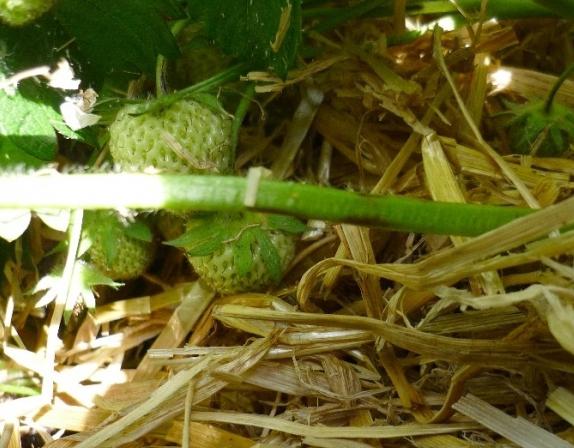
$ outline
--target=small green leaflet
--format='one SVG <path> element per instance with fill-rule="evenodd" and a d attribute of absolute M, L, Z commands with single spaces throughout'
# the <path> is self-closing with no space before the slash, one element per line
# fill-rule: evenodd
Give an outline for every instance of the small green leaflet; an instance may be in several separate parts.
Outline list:
<path fill-rule="evenodd" d="M 56 16 L 62 25 L 77 43 L 84 61 L 89 64 L 90 71 L 103 75 L 113 71 L 142 72 L 154 74 L 156 59 L 159 54 L 171 58 L 177 57 L 179 50 L 164 16 L 177 17 L 181 14 L 173 0 L 60 0 L 56 6 Z"/>
<path fill-rule="evenodd" d="M 296 218 L 290 216 L 280 215 L 269 215 L 267 218 L 267 224 L 270 229 L 283 231 L 287 233 L 294 234 L 299 234 L 304 232 L 307 230 L 307 226 L 302 222 Z"/>
<path fill-rule="evenodd" d="M 151 242 L 153 239 L 153 235 L 151 230 L 148 225 L 141 221 L 137 220 L 128 224 L 125 228 L 124 231 L 126 235 L 134 239 L 146 242 Z"/>
<path fill-rule="evenodd" d="M 184 248 L 188 256 L 206 256 L 211 254 L 217 250 L 222 245 L 224 241 L 234 236 L 234 230 L 230 228 L 227 222 L 222 222 L 215 219 L 205 219 L 197 225 L 186 232 L 178 238 L 167 242 L 165 244 Z"/>
<path fill-rule="evenodd" d="M 122 233 L 124 229 L 115 225 L 110 225 L 105 228 L 99 231 L 101 240 L 101 244 L 106 261 L 107 265 L 113 265 L 117 257 L 119 250 L 118 245 L 118 241 L 121 241 Z"/>
<path fill-rule="evenodd" d="M 574 138 L 574 113 L 567 107 L 554 103 L 548 113 L 545 109 L 545 102 L 541 101 L 532 101 L 522 106 L 508 105 L 515 116 L 506 124 L 511 127 L 509 131 L 511 151 L 518 153 L 529 154 L 534 143 L 541 139 L 537 144 L 537 156 L 557 156 L 568 150 L 570 143 Z"/>
<path fill-rule="evenodd" d="M 97 271 L 88 264 L 81 261 L 76 261 L 70 288 L 70 296 L 74 299 L 71 304 L 73 309 L 73 305 L 82 299 L 88 308 L 95 309 L 95 298 L 92 289 L 95 286 L 102 285 L 114 288 L 121 286 L 121 283 L 115 282 Z M 62 284 L 63 280 L 62 276 L 61 267 L 54 272 L 43 276 L 31 292 L 33 294 L 43 291 L 47 291 L 36 301 L 35 308 L 46 306 L 53 301 L 62 290 Z M 66 312 L 66 319 L 70 316 L 72 309 L 67 307 Z"/>
<path fill-rule="evenodd" d="M 240 238 L 232 244 L 234 263 L 240 276 L 245 277 L 253 267 L 253 257 L 252 246 L 256 241 L 256 233 L 254 228 L 247 228 L 242 233 Z"/>
<path fill-rule="evenodd" d="M 261 251 L 261 256 L 270 275 L 273 281 L 277 283 L 281 280 L 282 274 L 281 263 L 281 259 L 277 250 L 267 232 L 260 228 L 254 228 L 253 230 Z"/>
<path fill-rule="evenodd" d="M 295 60 L 301 39 L 301 0 L 190 0 L 188 6 L 191 17 L 201 20 L 205 26 L 205 31 L 208 37 L 212 38 L 223 51 L 244 61 L 252 63 L 256 68 L 263 69 L 270 67 L 281 77 L 285 77 L 289 69 Z"/>

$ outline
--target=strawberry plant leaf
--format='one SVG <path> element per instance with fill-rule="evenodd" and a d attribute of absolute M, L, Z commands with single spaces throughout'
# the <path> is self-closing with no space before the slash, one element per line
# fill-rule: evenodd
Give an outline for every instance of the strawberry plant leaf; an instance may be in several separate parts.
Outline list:
<path fill-rule="evenodd" d="M 116 282 L 102 274 L 87 263 L 81 261 L 77 261 L 74 268 L 74 273 L 72 279 L 70 295 L 75 298 L 74 303 L 78 300 L 81 294 L 89 307 L 95 306 L 95 299 L 91 288 L 99 285 L 117 288 L 122 284 Z M 47 305 L 54 300 L 61 291 L 62 287 L 62 268 L 58 267 L 52 273 L 44 275 L 30 292 L 32 295 L 41 291 L 47 291 L 35 302 L 35 307 L 42 307 Z"/>
<path fill-rule="evenodd" d="M 71 39 L 51 14 L 47 14 L 39 20 L 27 26 L 19 27 L 0 26 L 0 60 L 8 66 L 12 72 L 16 72 L 34 67 L 50 64 L 67 55 L 65 43 Z"/>
<path fill-rule="evenodd" d="M 173 0 L 60 0 L 56 7 L 56 16 L 68 33 L 75 38 L 81 54 L 81 59 L 87 64 L 91 71 L 100 76 L 113 72 L 143 72 L 151 74 L 155 71 L 156 58 L 160 54 L 170 58 L 176 57 L 179 52 L 176 42 L 164 17 L 176 17 L 181 14 Z"/>
<path fill-rule="evenodd" d="M 137 240 L 147 242 L 151 242 L 153 239 L 153 235 L 150 228 L 143 222 L 139 221 L 135 221 L 130 223 L 125 227 L 124 231 L 126 235 Z"/>
<path fill-rule="evenodd" d="M 269 215 L 267 218 L 267 224 L 270 229 L 283 231 L 287 233 L 294 234 L 299 234 L 304 232 L 307 230 L 307 226 L 302 222 L 296 218 L 290 216 L 280 215 Z"/>
<path fill-rule="evenodd" d="M 191 16 L 198 19 L 204 23 L 206 34 L 213 39 L 223 51 L 242 60 L 252 63 L 256 68 L 265 69 L 271 67 L 280 77 L 285 77 L 289 68 L 294 62 L 301 39 L 301 0 L 190 0 L 188 6 Z"/>
<path fill-rule="evenodd" d="M 252 246 L 255 242 L 256 236 L 253 228 L 249 228 L 244 231 L 239 239 L 232 244 L 233 257 L 235 266 L 237 266 L 237 271 L 239 275 L 244 277 L 249 273 L 253 266 L 253 259 Z"/>
<path fill-rule="evenodd" d="M 72 291 L 71 292 L 76 299 L 72 304 L 76 302 L 80 296 L 89 310 L 93 311 L 96 306 L 96 300 L 93 291 L 94 286 L 107 286 L 116 289 L 123 284 L 116 282 L 109 278 L 87 263 L 81 262 L 77 262 L 74 269 L 74 273 L 71 287 Z M 66 313 L 68 316 L 73 310 L 68 308 Z"/>
<path fill-rule="evenodd" d="M 122 235 L 121 234 L 123 229 L 117 227 L 110 224 L 105 231 L 101 233 L 101 244 L 105 258 L 107 264 L 113 265 L 118 255 L 119 250 L 117 244 L 117 242 L 121 240 Z"/>
<path fill-rule="evenodd" d="M 172 246 L 184 248 L 188 256 L 205 256 L 214 253 L 223 243 L 226 240 L 233 236 L 233 230 L 224 222 L 218 222 L 213 219 L 207 219 L 203 222 L 187 231 L 180 237 L 164 243 Z"/>
<path fill-rule="evenodd" d="M 260 247 L 261 256 L 272 279 L 276 283 L 280 281 L 282 276 L 281 259 L 279 254 L 275 246 L 267 233 L 262 228 L 253 228 L 254 234 Z"/>
<path fill-rule="evenodd" d="M 19 86 L 18 90 L 12 94 L 0 89 L 0 116 L 10 117 L 10 120 L 0 120 L 0 164 L 4 166 L 23 163 L 27 165 L 38 166 L 44 161 L 51 161 L 55 158 L 57 147 L 57 138 L 53 123 L 62 121 L 61 115 L 47 103 L 45 93 L 42 88 L 29 81 L 24 81 Z"/>

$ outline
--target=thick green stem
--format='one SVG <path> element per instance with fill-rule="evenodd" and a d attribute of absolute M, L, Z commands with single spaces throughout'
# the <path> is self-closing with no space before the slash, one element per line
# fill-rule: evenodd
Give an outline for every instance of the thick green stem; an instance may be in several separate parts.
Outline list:
<path fill-rule="evenodd" d="M 236 150 L 239 138 L 239 132 L 244 119 L 253 100 L 255 93 L 255 84 L 250 82 L 245 89 L 238 105 L 235 112 L 233 121 L 231 134 L 232 138 L 231 146 L 232 150 L 231 160 L 235 160 Z"/>
<path fill-rule="evenodd" d="M 473 236 L 489 231 L 531 212 L 524 208 L 435 202 L 405 197 L 366 195 L 336 189 L 291 182 L 262 180 L 257 189 L 255 205 L 251 207 L 246 206 L 248 192 L 246 179 L 241 177 L 219 176 L 122 174 L 78 174 L 50 176 L 16 174 L 0 176 L 0 208 L 57 209 L 72 209 L 77 208 L 92 209 L 115 208 L 196 210 L 209 211 L 239 211 L 249 209 L 323 220 L 370 225 L 396 230 L 426 233 Z"/>

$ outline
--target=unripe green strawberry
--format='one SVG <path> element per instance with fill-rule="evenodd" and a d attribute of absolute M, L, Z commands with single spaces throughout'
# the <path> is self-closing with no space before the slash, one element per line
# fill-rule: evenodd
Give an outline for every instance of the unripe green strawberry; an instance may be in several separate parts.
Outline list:
<path fill-rule="evenodd" d="M 181 52 L 181 56 L 174 61 L 170 68 L 170 82 L 175 88 L 180 89 L 197 83 L 213 76 L 225 69 L 228 65 L 231 59 L 215 46 L 201 33 L 201 29 L 195 23 L 186 27 L 177 35 L 177 39 Z"/>
<path fill-rule="evenodd" d="M 163 172 L 182 173 L 227 173 L 231 168 L 231 120 L 228 116 L 194 100 L 183 99 L 159 110 L 132 116 L 135 106 L 125 106 L 119 113 L 109 129 L 110 135 L 109 148 L 115 163 L 124 171 L 142 171 L 149 167 Z"/>
<path fill-rule="evenodd" d="M 304 225 L 293 218 L 255 213 L 240 213 L 236 214 L 219 214 L 190 221 L 188 233 L 170 244 L 183 247 L 193 268 L 203 280 L 216 291 L 226 294 L 263 290 L 277 284 L 281 279 L 294 255 L 295 247 L 295 235 L 304 229 Z"/>
<path fill-rule="evenodd" d="M 225 69 L 228 65 L 230 60 L 218 49 L 205 43 L 193 43 L 182 49 L 182 55 L 175 63 L 175 79 L 174 86 L 181 88 L 198 83 L 215 75 Z"/>
<path fill-rule="evenodd" d="M 280 265 L 281 274 L 278 278 L 274 278 L 269 270 L 262 253 L 263 249 L 259 241 L 255 240 L 251 247 L 252 265 L 250 271 L 242 273 L 234 256 L 234 242 L 225 244 L 213 254 L 201 257 L 187 257 L 197 273 L 210 287 L 219 292 L 227 294 L 263 290 L 277 283 L 286 269 L 294 254 L 294 244 L 293 237 L 277 232 L 271 232 L 268 236 L 276 250 L 281 260 Z"/>
<path fill-rule="evenodd" d="M 151 238 L 151 233 L 145 224 L 139 221 L 129 224 L 124 223 L 118 215 L 112 212 L 104 211 L 86 212 L 84 220 L 84 228 L 82 238 L 83 242 L 91 243 L 85 255 L 93 265 L 105 275 L 114 280 L 127 280 L 135 278 L 143 274 L 152 262 L 155 250 Z"/>
<path fill-rule="evenodd" d="M 513 153 L 526 154 L 541 156 L 558 156 L 567 151 L 574 136 L 574 115 L 569 108 L 554 103 L 547 112 L 544 102 L 540 101 L 521 106 L 512 107 L 512 111 L 515 116 L 509 123 L 509 136 L 510 146 Z"/>
<path fill-rule="evenodd" d="M 11 26 L 23 26 L 37 19 L 49 10 L 53 4 L 53 0 L 0 0 L 0 20 Z"/>

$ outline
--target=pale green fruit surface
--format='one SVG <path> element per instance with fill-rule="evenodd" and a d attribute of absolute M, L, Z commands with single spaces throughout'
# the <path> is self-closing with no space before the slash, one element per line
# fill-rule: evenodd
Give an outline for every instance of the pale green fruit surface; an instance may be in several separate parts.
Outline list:
<path fill-rule="evenodd" d="M 106 211 L 86 212 L 83 234 L 83 239 L 87 239 L 91 244 L 86 254 L 87 260 L 103 274 L 114 280 L 127 280 L 136 278 L 146 272 L 154 257 L 155 252 L 153 243 L 135 238 L 128 234 L 128 228 L 121 218 L 114 213 Z"/>
<path fill-rule="evenodd" d="M 232 120 L 227 116 L 193 100 L 181 100 L 159 111 L 130 116 L 132 108 L 128 105 L 119 112 L 116 119 L 109 128 L 110 136 L 109 148 L 114 161 L 122 170 L 140 172 L 150 168 L 163 172 L 205 174 L 209 173 L 222 174 L 230 171 L 232 165 L 231 154 L 231 128 Z"/>

